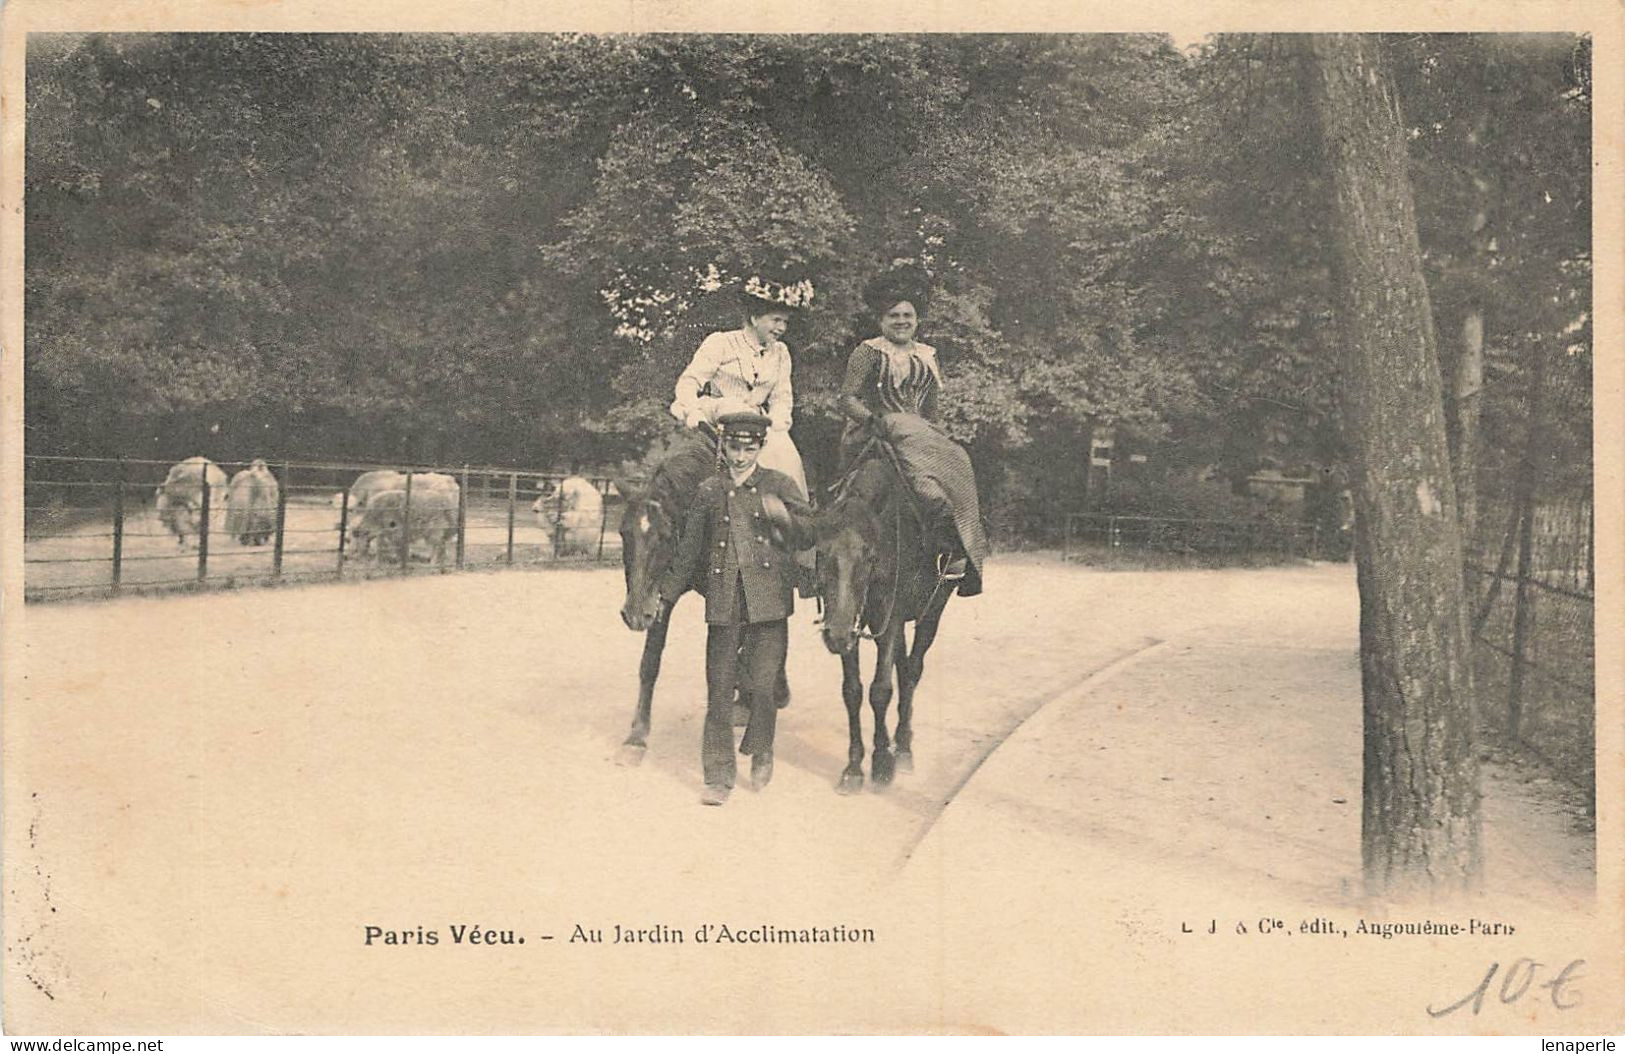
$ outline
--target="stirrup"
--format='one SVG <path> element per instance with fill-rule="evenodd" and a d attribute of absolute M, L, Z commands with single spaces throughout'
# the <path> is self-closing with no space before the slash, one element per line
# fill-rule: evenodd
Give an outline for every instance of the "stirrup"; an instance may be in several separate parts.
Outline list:
<path fill-rule="evenodd" d="M 961 580 L 965 578 L 968 568 L 968 559 L 964 556 L 958 556 L 951 558 L 945 553 L 939 553 L 936 560 L 937 574 L 939 581 L 948 582 Z"/>

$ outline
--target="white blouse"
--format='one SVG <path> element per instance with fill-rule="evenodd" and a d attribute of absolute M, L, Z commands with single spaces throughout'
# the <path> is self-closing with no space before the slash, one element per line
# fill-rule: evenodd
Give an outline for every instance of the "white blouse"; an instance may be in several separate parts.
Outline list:
<path fill-rule="evenodd" d="M 721 403 L 734 401 L 758 410 L 770 418 L 772 431 L 788 432 L 792 424 L 793 396 L 790 353 L 783 341 L 759 348 L 743 329 L 708 334 L 675 384 L 675 399 L 670 408 L 671 415 L 693 428 L 703 421 L 711 421 Z"/>

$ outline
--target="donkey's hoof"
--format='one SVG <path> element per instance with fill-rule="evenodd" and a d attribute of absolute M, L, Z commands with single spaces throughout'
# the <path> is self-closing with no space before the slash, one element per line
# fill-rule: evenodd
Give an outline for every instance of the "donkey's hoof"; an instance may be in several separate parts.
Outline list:
<path fill-rule="evenodd" d="M 647 749 L 646 744 L 640 743 L 625 742 L 620 746 L 615 759 L 617 764 L 626 767 L 633 767 L 639 765 L 644 758 Z"/>
<path fill-rule="evenodd" d="M 860 792 L 864 785 L 864 777 L 862 772 L 844 771 L 836 789 L 838 794 L 849 795 Z"/>
<path fill-rule="evenodd" d="M 891 783 L 895 774 L 895 760 L 891 752 L 876 752 L 873 756 L 871 767 L 871 777 L 877 788 L 883 787 Z"/>
<path fill-rule="evenodd" d="M 909 774 L 914 771 L 914 764 L 911 750 L 899 750 L 895 756 L 895 766 L 898 773 Z"/>

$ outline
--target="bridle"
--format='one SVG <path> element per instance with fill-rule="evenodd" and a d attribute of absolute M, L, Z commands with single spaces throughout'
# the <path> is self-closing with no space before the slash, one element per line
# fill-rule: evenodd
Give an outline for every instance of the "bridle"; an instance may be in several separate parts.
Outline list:
<path fill-rule="evenodd" d="M 644 498 L 642 504 L 642 513 L 650 519 L 650 528 L 643 540 L 643 549 L 647 554 L 644 567 L 646 584 L 658 582 L 674 555 L 675 546 L 671 542 L 670 523 L 661 500 L 656 498 Z M 655 558 L 659 551 L 664 542 L 665 559 L 658 562 Z"/>
<path fill-rule="evenodd" d="M 885 612 L 885 616 L 875 622 L 881 634 L 886 632 L 895 613 L 900 594 L 900 584 L 902 560 L 901 535 L 902 519 L 902 507 L 900 502 L 894 501 L 894 522 L 893 581 Z M 871 576 L 865 575 L 865 604 L 859 608 L 855 630 L 859 637 L 872 640 L 878 639 L 876 633 L 862 630 L 861 625 L 863 611 L 867 604 L 867 589 Z"/>
<path fill-rule="evenodd" d="M 848 489 L 863 465 L 868 461 L 871 450 L 878 446 L 889 462 L 901 500 L 893 500 L 894 524 L 893 579 L 883 618 L 871 622 L 879 628 L 878 633 L 863 629 L 864 615 L 867 608 L 869 586 L 872 579 L 872 566 L 861 575 L 862 592 L 856 607 L 852 632 L 856 638 L 875 640 L 889 628 L 900 598 L 902 559 L 902 529 L 903 501 L 907 501 L 923 536 L 925 522 L 892 447 L 871 435 L 860 449 L 846 473 L 830 489 L 837 503 L 846 498 Z M 822 597 L 819 610 L 822 617 Z"/>

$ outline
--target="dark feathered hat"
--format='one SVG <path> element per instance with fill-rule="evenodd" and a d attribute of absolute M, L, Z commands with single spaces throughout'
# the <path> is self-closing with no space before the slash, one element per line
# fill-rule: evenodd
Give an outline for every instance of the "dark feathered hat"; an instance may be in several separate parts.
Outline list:
<path fill-rule="evenodd" d="M 929 274 L 917 263 L 910 261 L 896 264 L 874 276 L 865 287 L 863 296 L 864 302 L 872 314 L 879 315 L 901 301 L 910 301 L 919 315 L 925 315 L 928 306 L 930 283 Z"/>

